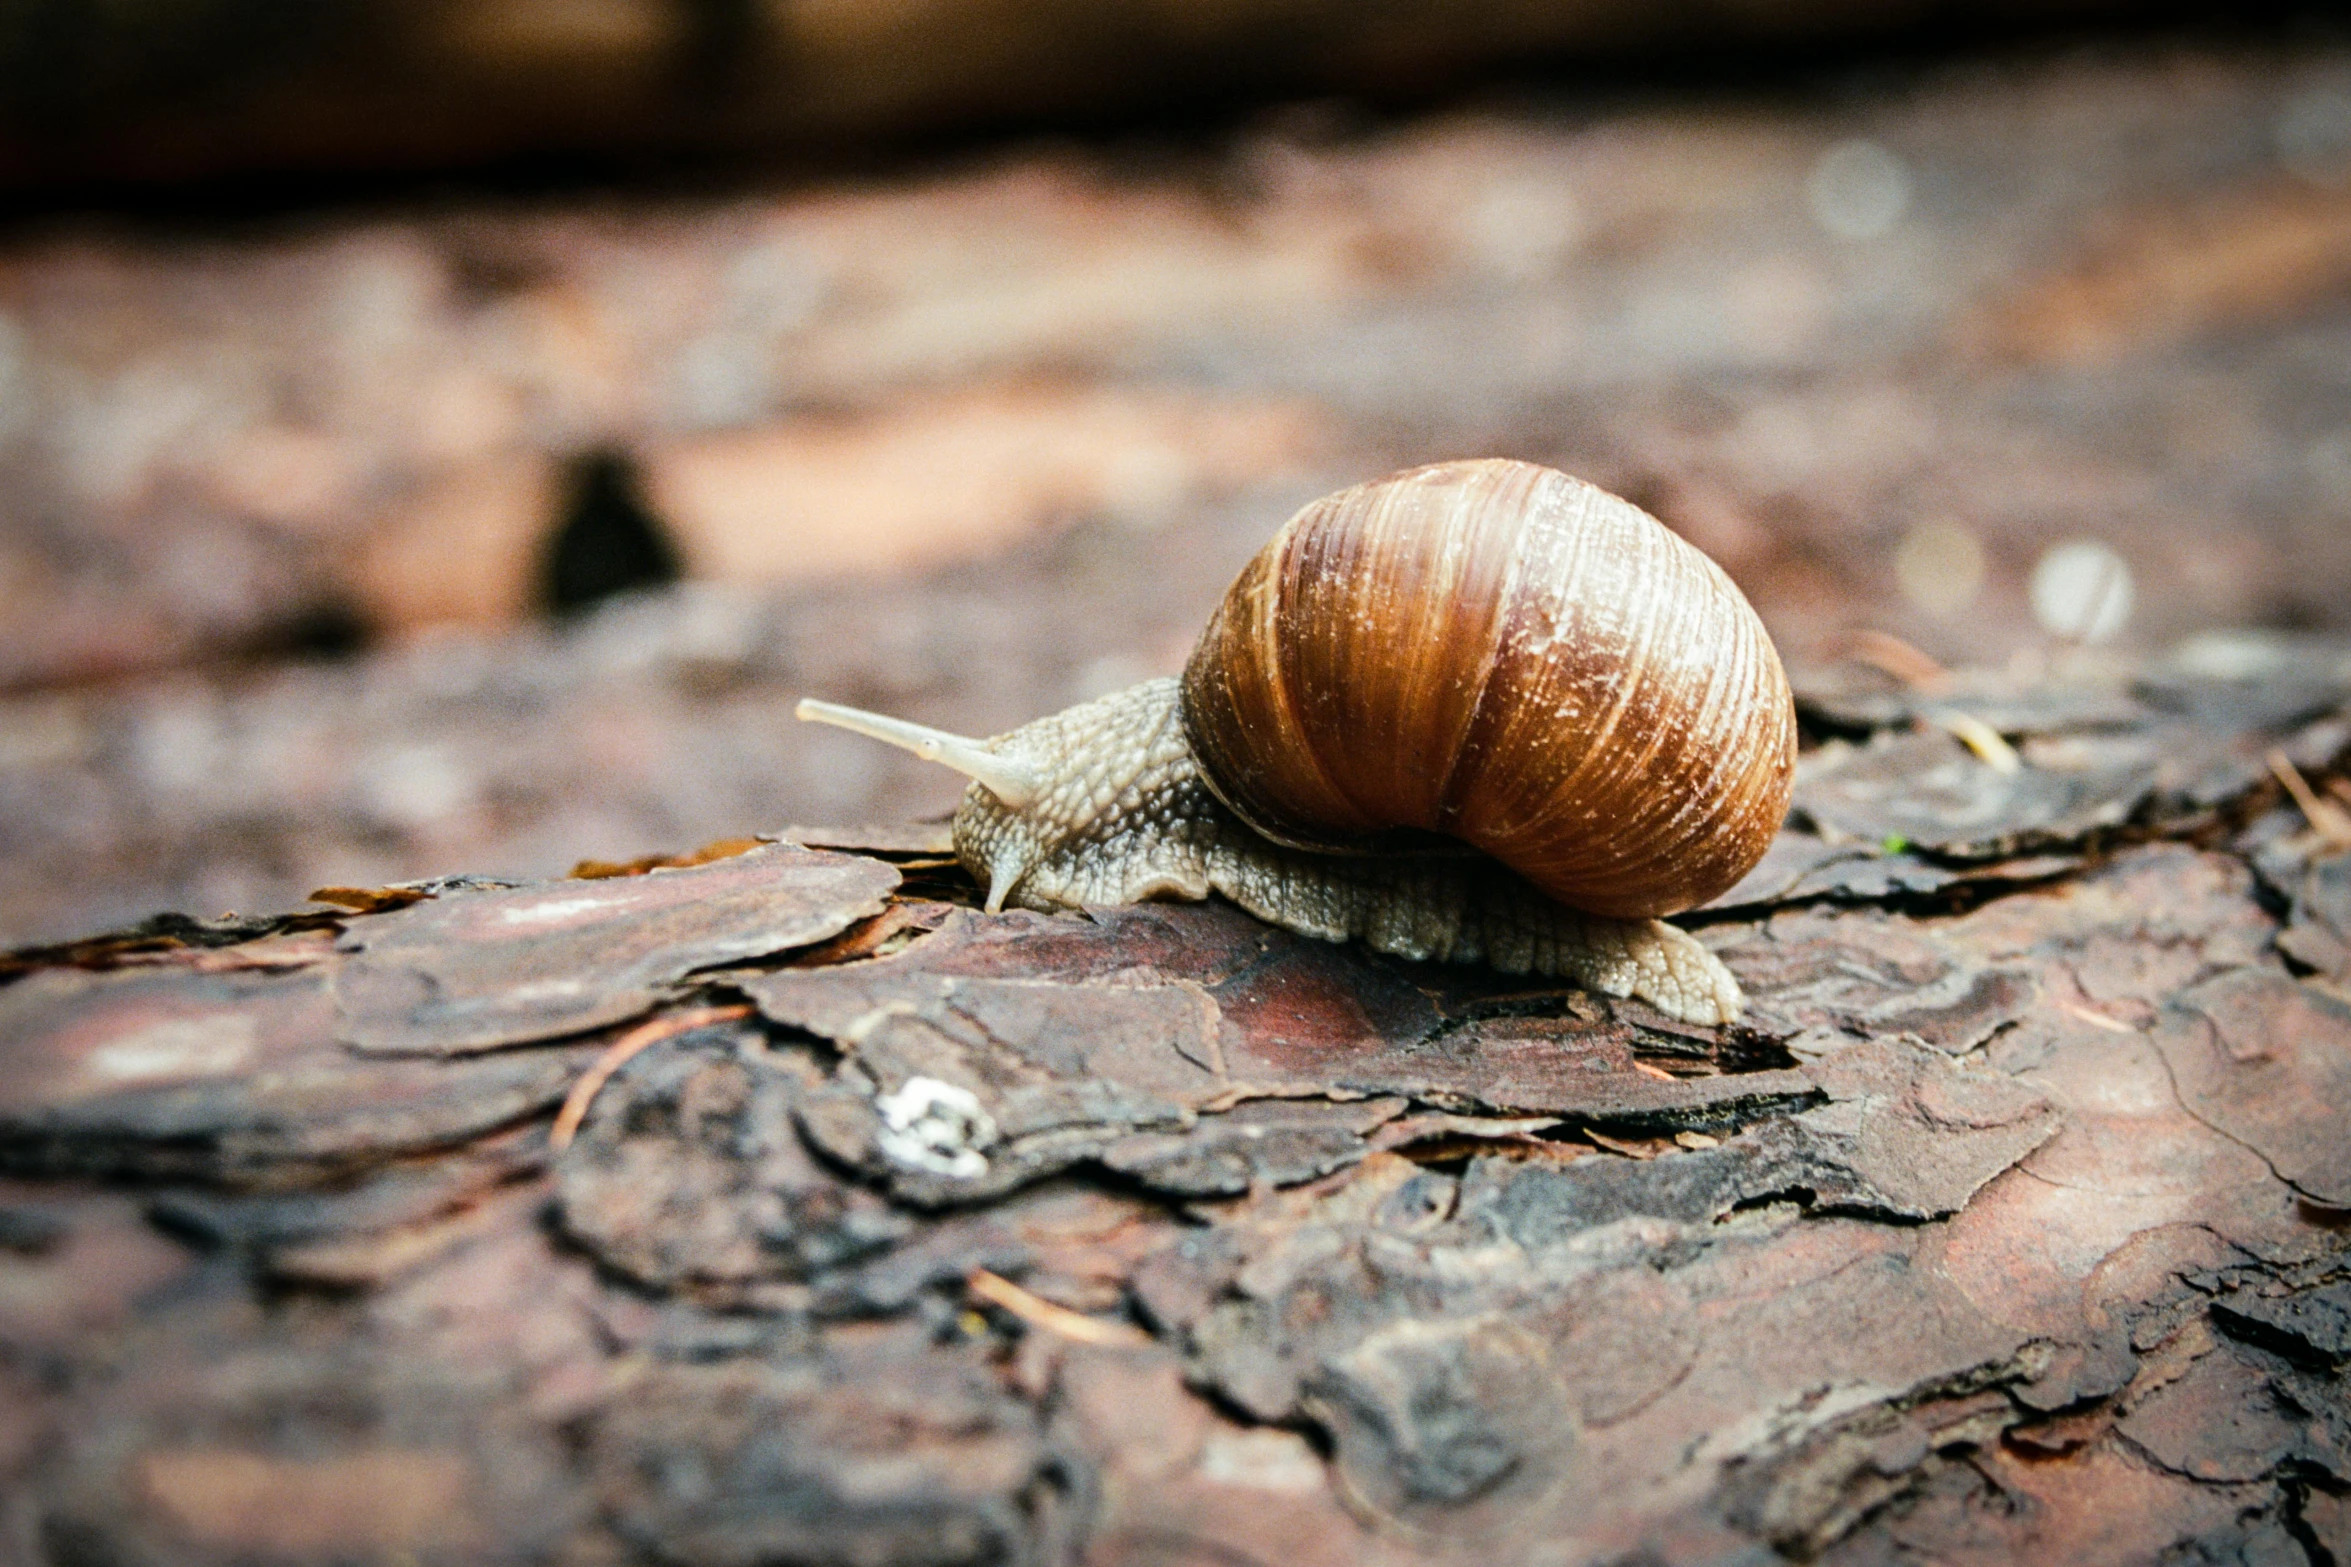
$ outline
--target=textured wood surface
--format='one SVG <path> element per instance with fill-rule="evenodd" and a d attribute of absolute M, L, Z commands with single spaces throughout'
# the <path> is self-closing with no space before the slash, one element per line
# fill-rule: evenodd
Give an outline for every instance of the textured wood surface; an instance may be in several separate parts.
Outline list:
<path fill-rule="evenodd" d="M 1291 937 L 1220 903 L 993 916 L 924 833 L 817 833 L 578 880 L 334 890 L 341 913 L 147 928 L 8 958 L 0 1009 L 0 1554 L 29 1562 L 1265 1563 L 2340 1561 L 2351 1548 L 2351 904 L 2351 645 L 2272 640 L 2255 675 L 2153 667 L 2066 687 L 1976 677 L 2017 754 L 2007 770 L 1908 720 L 1900 688 L 1806 700 L 1847 737 L 1807 754 L 1795 815 L 1765 867 L 1695 923 L 1753 999 L 1740 1027 L 1691 1028 L 1639 1006 Z"/>
<path fill-rule="evenodd" d="M 0 1560 L 39 1563 L 1187 1564 L 2351 1561 L 2351 352 L 2351 56 L 2310 48 L 2150 50 L 1906 70 L 1768 98 L 1525 99 L 1385 125 L 1317 109 L 1194 140 L 1001 149 L 949 168 L 672 195 L 413 198 L 232 224 L 43 218 L 0 243 L 0 1015 Z M 928 826 L 954 782 L 784 717 L 808 693 L 982 732 L 1178 667 L 1230 574 L 1301 500 L 1408 462 L 1497 451 L 1561 464 L 1636 497 L 1727 566 L 1790 654 L 1806 737 L 1792 818 L 1754 873 L 1689 921 L 1752 998 L 1738 1028 L 1284 936 L 1221 904 L 988 917 Z M 637 527 L 692 579 L 554 624 L 539 612 Z M 2028 578 L 2069 537 L 2102 541 L 2137 590 L 2115 637 L 2083 636 L 2112 583 L 2036 612 Z"/>

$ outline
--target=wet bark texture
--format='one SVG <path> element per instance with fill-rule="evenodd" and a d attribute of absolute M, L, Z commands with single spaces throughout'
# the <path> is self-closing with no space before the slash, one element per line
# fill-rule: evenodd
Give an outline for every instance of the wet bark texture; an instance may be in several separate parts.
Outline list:
<path fill-rule="evenodd" d="M 0 998 L 0 1547 L 26 1562 L 647 1561 L 688 1564 L 1975 1561 L 2341 1562 L 2351 1555 L 2351 832 L 2336 813 L 2351 734 L 2351 646 L 2248 638 L 2225 670 L 2176 660 L 2064 683 L 1979 682 L 1963 700 L 2017 750 L 2010 771 L 1911 719 L 1917 692 L 1816 688 L 1797 811 L 1763 869 L 1692 923 L 1750 990 L 1741 1026 L 1697 1030 L 1628 1004 L 1292 938 L 1219 903 L 988 917 L 925 832 L 802 837 L 638 873 L 518 885 L 461 880 L 332 894 L 341 911 L 211 924 L 184 920 L 10 958 Z"/>

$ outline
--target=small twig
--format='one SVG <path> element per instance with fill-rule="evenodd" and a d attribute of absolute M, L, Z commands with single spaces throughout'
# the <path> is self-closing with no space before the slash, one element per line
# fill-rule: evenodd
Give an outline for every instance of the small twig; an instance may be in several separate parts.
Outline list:
<path fill-rule="evenodd" d="M 1636 1160 L 1649 1160 L 1657 1157 L 1668 1149 L 1677 1146 L 1669 1139 L 1619 1139 L 1586 1128 L 1583 1132 L 1584 1138 L 1602 1149 Z"/>
<path fill-rule="evenodd" d="M 550 1148 L 559 1152 L 570 1146 L 595 1096 L 614 1074 L 649 1046 L 705 1026 L 749 1016 L 753 1009 L 747 1005 L 693 1009 L 649 1020 L 619 1037 L 578 1079 L 567 1094 L 550 1134 Z"/>
<path fill-rule="evenodd" d="M 1948 708 L 1934 708 L 1927 714 L 1934 723 L 1957 738 L 1982 761 L 1998 773 L 2011 776 L 2021 770 L 2021 759 L 2005 739 L 1986 722 L 1962 711 Z"/>
<path fill-rule="evenodd" d="M 2126 1034 L 2138 1032 L 2132 1025 L 2110 1016 L 2070 1002 L 2060 1001 L 2056 1003 L 2059 1010 L 2085 1023 L 2105 1031 Z"/>
<path fill-rule="evenodd" d="M 1850 633 L 1843 641 L 1847 655 L 1921 691 L 1932 692 L 1947 686 L 1951 678 L 1949 670 L 1932 657 L 1902 638 L 1874 629 L 1860 629 Z"/>
<path fill-rule="evenodd" d="M 2271 748 L 2266 757 L 2268 766 L 2295 801 L 2312 829 L 2333 849 L 2351 848 L 2351 812 L 2318 794 L 2312 789 L 2299 770 L 2280 748 Z"/>
<path fill-rule="evenodd" d="M 1100 1321 L 1051 1302 L 982 1267 L 967 1275 L 966 1286 L 972 1294 L 1007 1311 L 1035 1327 L 1080 1342 L 1104 1346 L 1135 1347 L 1152 1342 L 1149 1335 L 1133 1325 Z"/>

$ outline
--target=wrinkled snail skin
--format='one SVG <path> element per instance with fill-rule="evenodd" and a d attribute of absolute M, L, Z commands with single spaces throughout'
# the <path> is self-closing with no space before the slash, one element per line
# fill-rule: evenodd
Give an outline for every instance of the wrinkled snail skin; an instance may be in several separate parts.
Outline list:
<path fill-rule="evenodd" d="M 1683 1020 L 1711 1025 L 1736 1019 L 1742 998 L 1729 971 L 1695 937 L 1655 919 L 1625 920 L 1585 915 L 1554 901 L 1493 860 L 1474 854 L 1334 855 L 1275 844 L 1231 814 L 1206 786 L 1183 732 L 1178 681 L 1161 678 L 1054 715 L 989 741 L 988 748 L 1051 779 L 1029 805 L 1015 810 L 978 782 L 967 788 L 952 825 L 958 857 L 989 889 L 988 902 L 1050 911 L 1163 899 L 1199 900 L 1214 892 L 1272 924 L 1325 941 L 1352 939 L 1407 959 L 1481 963 L 1503 972 L 1561 977 L 1606 994 L 1638 997 Z"/>
<path fill-rule="evenodd" d="M 1795 717 L 1784 674 L 1759 620 L 1715 565 L 1630 504 L 1550 469 L 1493 459 L 1420 468 L 1325 498 L 1295 516 L 1233 584 L 1180 680 L 1152 680 L 980 742 L 825 703 L 802 702 L 799 713 L 899 745 L 971 776 L 952 828 L 959 859 L 988 888 L 987 905 L 1053 910 L 1219 894 L 1273 924 L 1320 939 L 1358 939 L 1383 952 L 1563 978 L 1705 1025 L 1736 1019 L 1742 999 L 1731 973 L 1695 938 L 1653 917 L 1707 902 L 1754 865 L 1784 817 L 1793 768 Z"/>

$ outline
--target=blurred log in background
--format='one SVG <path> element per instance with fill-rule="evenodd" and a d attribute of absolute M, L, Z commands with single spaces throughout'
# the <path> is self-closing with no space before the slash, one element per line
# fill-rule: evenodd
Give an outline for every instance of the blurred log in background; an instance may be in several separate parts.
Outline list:
<path fill-rule="evenodd" d="M 1129 124 L 1139 115 L 1332 92 L 1407 101 L 1539 62 L 1717 62 L 1762 52 L 1947 44 L 2072 24 L 2198 17 L 2202 7 L 2115 0 L 2007 0 L 1965 7 L 1934 0 L 1630 3 L 1626 0 L 1385 0 L 1371 8 L 1335 0 L 1153 0 L 1111 7 L 1070 0 L 436 0 L 196 0 L 186 3 L 15 0 L 0 12 L 0 180 L 29 187 L 295 172 L 332 176 L 551 157 L 845 151 L 1073 119 Z"/>
<path fill-rule="evenodd" d="M 900 818 L 947 807 L 953 780 L 783 718 L 805 690 L 984 731 L 1176 665 L 1223 581 L 1283 514 L 1316 492 L 1416 460 L 1497 451 L 1565 464 L 1634 495 L 1724 561 L 1800 663 L 1833 660 L 1874 632 L 1954 663 L 2077 658 L 2233 623 L 2343 629 L 2351 556 L 2351 47 L 2309 18 L 2215 38 L 2078 6 L 2064 40 L 1988 13 L 1965 39 L 1933 8 L 1383 7 L 1116 8 L 1080 23 L 1051 6 L 88 7 L 51 2 L 6 10 L 6 180 L 20 203 L 0 253 L 0 941 L 58 938 L 164 907 L 284 908 L 313 887 L 463 870 L 537 875 L 794 821 Z M 740 77 L 739 94 L 678 87 L 681 60 Z"/>

